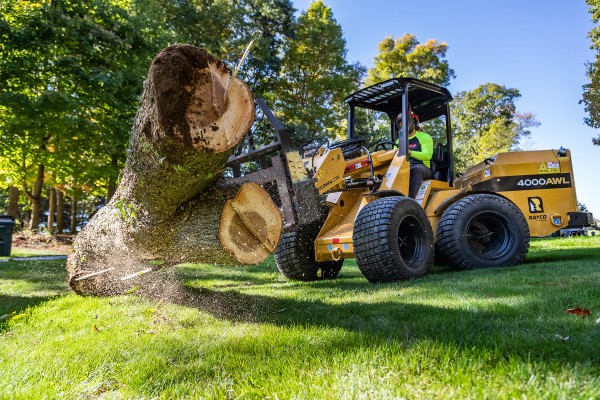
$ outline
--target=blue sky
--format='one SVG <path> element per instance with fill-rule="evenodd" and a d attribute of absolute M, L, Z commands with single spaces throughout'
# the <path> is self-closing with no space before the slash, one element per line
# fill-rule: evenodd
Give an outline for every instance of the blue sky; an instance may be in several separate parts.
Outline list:
<path fill-rule="evenodd" d="M 591 138 L 597 136 L 599 132 L 586 126 L 583 121 L 585 114 L 583 106 L 578 103 L 582 96 L 582 85 L 586 84 L 585 63 L 594 58 L 587 35 L 593 26 L 584 0 L 505 0 L 501 1 L 481 0 L 368 0 L 323 0 L 331 8 L 337 21 L 342 27 L 347 42 L 348 60 L 371 67 L 380 41 L 390 35 L 397 37 L 407 33 L 415 34 L 420 43 L 432 38 L 448 44 L 447 60 L 457 75 L 449 87 L 453 94 L 461 90 L 471 90 L 481 84 L 491 82 L 519 89 L 521 96 L 517 103 L 518 111 L 534 113 L 542 125 L 532 130 L 532 137 L 525 142 L 530 149 L 569 148 L 573 153 L 577 196 L 594 214 L 596 218 L 600 218 L 600 171 L 594 164 L 600 157 L 600 147 L 592 144 Z M 311 0 L 292 0 L 296 9 L 305 11 Z"/>

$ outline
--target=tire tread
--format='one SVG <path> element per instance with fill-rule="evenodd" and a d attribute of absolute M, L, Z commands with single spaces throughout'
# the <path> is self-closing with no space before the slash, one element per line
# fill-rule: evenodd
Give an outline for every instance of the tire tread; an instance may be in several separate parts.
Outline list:
<path fill-rule="evenodd" d="M 510 266 L 518 264 L 522 262 L 526 256 L 529 248 L 530 238 L 529 228 L 525 219 L 519 208 L 510 201 L 501 196 L 488 194 L 474 194 L 459 200 L 448 208 L 443 214 L 438 225 L 437 236 L 437 245 L 442 257 L 446 260 L 456 269 L 472 269 L 492 266 L 490 265 L 477 265 L 468 252 L 463 249 L 458 241 L 458 233 L 455 228 L 459 223 L 468 210 L 476 204 L 482 201 L 490 202 L 490 206 L 502 209 L 506 212 L 511 221 L 523 236 L 523 240 L 516 244 L 515 255 L 508 263 L 500 264 L 496 266 Z"/>
<path fill-rule="evenodd" d="M 414 277 L 397 265 L 394 259 L 388 238 L 393 218 L 397 208 L 406 206 L 407 202 L 411 202 L 422 210 L 413 200 L 405 197 L 383 197 L 368 204 L 359 212 L 354 225 L 353 239 L 356 261 L 363 275 L 371 282 L 389 282 Z M 431 264 L 433 259 L 433 243 L 431 243 Z"/>
<path fill-rule="evenodd" d="M 275 251 L 274 255 L 276 264 L 280 272 L 287 278 L 292 280 L 309 281 L 313 281 L 323 279 L 334 279 L 342 268 L 343 260 L 335 261 L 316 262 L 314 259 L 314 240 L 319 230 L 314 227 L 301 227 L 298 230 L 284 233 Z M 321 275 L 318 274 L 321 269 Z"/>

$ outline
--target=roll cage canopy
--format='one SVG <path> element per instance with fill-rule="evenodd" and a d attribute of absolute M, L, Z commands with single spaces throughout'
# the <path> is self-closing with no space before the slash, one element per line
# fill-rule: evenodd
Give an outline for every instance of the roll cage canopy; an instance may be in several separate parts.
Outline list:
<path fill-rule="evenodd" d="M 448 105 L 453 98 L 446 88 L 414 78 L 404 78 L 398 77 L 359 90 L 346 97 L 344 101 L 350 108 L 349 112 L 348 137 L 354 137 L 354 111 L 356 107 L 369 109 L 386 113 L 392 121 L 410 104 L 411 110 L 419 116 L 420 122 L 424 122 L 443 115 L 449 120 L 449 114 Z M 398 137 L 396 129 L 392 127 L 393 141 Z M 403 105 L 404 97 L 408 101 Z"/>
<path fill-rule="evenodd" d="M 450 92 L 445 88 L 427 82 L 412 78 L 394 78 L 389 80 L 364 88 L 346 97 L 343 101 L 351 107 L 357 107 L 370 109 L 383 112 L 393 117 L 402 112 L 402 95 L 408 88 L 408 95 L 413 112 L 418 114 L 421 121 L 426 121 L 445 114 L 446 110 L 446 106 L 452 99 Z"/>

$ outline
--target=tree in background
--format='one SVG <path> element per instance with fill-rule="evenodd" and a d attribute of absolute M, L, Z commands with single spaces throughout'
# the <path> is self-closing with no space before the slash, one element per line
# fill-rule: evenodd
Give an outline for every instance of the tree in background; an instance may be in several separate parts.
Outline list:
<path fill-rule="evenodd" d="M 239 72 L 239 76 L 249 85 L 255 97 L 262 97 L 272 103 L 275 98 L 281 78 L 282 58 L 286 41 L 292 38 L 294 29 L 294 9 L 290 0 L 233 0 L 231 8 L 234 12 L 234 26 L 231 37 L 226 45 L 230 49 L 227 58 L 234 66 L 251 40 L 255 40 L 248 58 Z"/>
<path fill-rule="evenodd" d="M 420 79 L 446 87 L 455 76 L 454 72 L 445 58 L 448 47 L 446 43 L 440 43 L 434 39 L 427 40 L 426 44 L 421 44 L 413 34 L 404 34 L 403 36 L 395 39 L 391 36 L 384 39 L 378 46 L 378 54 L 374 59 L 374 66 L 368 70 L 368 76 L 365 83 L 368 86 L 396 77 L 407 77 Z M 389 140 L 389 117 L 380 113 L 364 110 L 357 110 L 355 126 L 356 136 L 366 139 L 368 144 L 371 145 L 381 140 Z M 426 131 L 434 137 L 443 137 L 445 130 L 445 122 L 439 119 L 427 123 Z"/>
<path fill-rule="evenodd" d="M 0 85 L 6 89 L 0 96 L 0 126 L 2 137 L 0 151 L 11 165 L 10 176 L 17 182 L 31 203 L 30 229 L 36 230 L 40 221 L 40 204 L 45 179 L 52 185 L 71 180 L 69 171 L 86 169 L 91 181 L 75 183 L 81 186 L 110 188 L 115 186 L 118 171 L 123 161 L 130 128 L 147 66 L 156 49 L 143 37 L 144 26 L 129 14 L 129 2 L 113 0 L 82 2 L 28 2 L 9 0 L 2 3 L 2 17 L 0 21 Z M 86 160 L 86 164 L 76 163 L 72 168 L 68 165 L 71 160 Z"/>
<path fill-rule="evenodd" d="M 185 0 L 181 1 L 163 0 L 134 0 L 135 14 L 144 19 L 149 26 L 155 26 L 152 30 L 156 34 L 157 51 L 164 46 L 177 42 L 190 44 L 207 49 L 210 53 L 227 62 L 232 69 L 236 66 L 243 52 L 253 38 L 254 44 L 245 64 L 239 72 L 239 76 L 248 83 L 256 97 L 273 97 L 273 92 L 276 88 L 280 70 L 284 43 L 286 39 L 292 36 L 294 25 L 294 9 L 290 0 Z"/>
<path fill-rule="evenodd" d="M 584 119 L 586 124 L 593 128 L 600 128 L 600 27 L 597 26 L 590 31 L 588 37 L 592 40 L 592 44 L 591 48 L 596 51 L 596 57 L 594 61 L 587 64 L 587 72 L 589 83 L 583 86 L 583 99 L 579 102 L 585 104 L 585 110 L 588 114 L 588 117 Z M 589 7 L 589 11 L 592 16 L 592 20 L 596 25 L 600 20 L 600 0 L 585 0 Z M 595 145 L 600 145 L 600 135 L 592 140 Z"/>
<path fill-rule="evenodd" d="M 530 134 L 529 128 L 539 125 L 532 113 L 517 113 L 515 102 L 520 96 L 518 90 L 504 87 L 490 82 L 471 91 L 458 92 L 451 104 L 453 120 L 455 168 L 458 172 L 498 152 L 516 150 L 520 140 Z M 432 39 L 422 44 L 412 34 L 406 34 L 399 38 L 388 37 L 379 44 L 379 53 L 374 61 L 374 65 L 369 71 L 366 85 L 374 84 L 395 77 L 412 77 L 447 87 L 456 75 L 445 58 L 448 45 Z M 356 124 L 359 135 L 361 130 L 366 131 L 371 141 L 388 138 L 389 120 L 386 116 L 368 116 L 363 118 Z M 435 142 L 445 142 L 445 122 L 442 117 L 423 124 L 423 129 L 433 137 Z"/>
<path fill-rule="evenodd" d="M 455 170 L 460 171 L 494 154 L 517 149 L 521 139 L 530 135 L 530 128 L 540 125 L 533 114 L 517 112 L 515 102 L 520 96 L 519 90 L 492 83 L 481 85 L 474 90 L 458 92 L 451 104 L 453 119 Z"/>
<path fill-rule="evenodd" d="M 408 77 L 420 79 L 443 86 L 448 86 L 451 80 L 455 75 L 445 58 L 448 47 L 446 43 L 440 43 L 434 39 L 428 40 L 425 44 L 421 44 L 413 34 L 406 34 L 401 37 L 395 39 L 391 36 L 386 38 L 379 44 L 378 53 L 374 60 L 374 66 L 369 69 L 366 81 L 367 86 L 396 77 Z"/>
<path fill-rule="evenodd" d="M 341 27 L 334 18 L 331 9 L 324 4 L 322 0 L 316 0 L 299 16 L 295 31 L 295 37 L 287 41 L 287 48 L 283 57 L 281 81 L 275 105 L 275 109 L 285 124 L 291 127 L 297 142 L 321 136 L 325 136 L 329 138 L 344 137 L 346 129 L 346 111 L 342 101 L 344 97 L 357 89 L 365 70 L 358 64 L 349 64 L 346 59 L 346 44 Z"/>
<path fill-rule="evenodd" d="M 204 47 L 235 65 L 252 37 L 258 38 L 251 56 L 241 72 L 244 78 L 250 81 L 258 95 L 268 94 L 276 88 L 283 39 L 291 34 L 294 10 L 289 0 L 268 1 L 264 0 L 187 0 L 174 2 L 167 0 L 94 0 L 86 2 L 52 1 L 27 2 L 16 0 L 0 2 L 0 86 L 4 89 L 0 95 L 0 153 L 2 160 L 0 164 L 1 189 L 21 190 L 28 200 L 25 209 L 31 214 L 30 227 L 36 229 L 39 225 L 41 203 L 46 192 L 72 196 L 72 214 L 77 215 L 77 196 L 91 196 L 109 199 L 114 192 L 125 157 L 131 127 L 143 81 L 152 58 L 161 48 L 176 42 L 185 42 Z"/>

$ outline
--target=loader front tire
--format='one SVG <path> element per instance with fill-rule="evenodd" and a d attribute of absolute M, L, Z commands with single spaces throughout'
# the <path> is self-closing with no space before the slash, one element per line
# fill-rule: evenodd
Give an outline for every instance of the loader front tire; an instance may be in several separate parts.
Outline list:
<path fill-rule="evenodd" d="M 304 226 L 295 231 L 284 233 L 274 254 L 276 263 L 279 270 L 285 277 L 292 280 L 309 281 L 313 281 L 327 279 L 334 279 L 338 274 L 342 268 L 343 260 L 335 261 L 315 262 L 314 241 L 319 231 L 318 226 Z"/>
<path fill-rule="evenodd" d="M 444 258 L 454 268 L 460 270 L 515 265 L 523 261 L 528 251 L 530 239 L 530 231 L 524 216 L 518 207 L 510 201 L 500 196 L 488 194 L 475 194 L 459 200 L 444 211 L 438 225 L 437 236 L 437 245 Z"/>
<path fill-rule="evenodd" d="M 434 240 L 431 226 L 425 212 L 419 204 L 412 199 L 405 197 L 384 197 L 376 200 L 366 205 L 359 213 L 355 221 L 353 240 L 356 261 L 363 275 L 371 282 L 386 282 L 413 278 L 427 275 L 432 265 L 434 257 Z"/>

